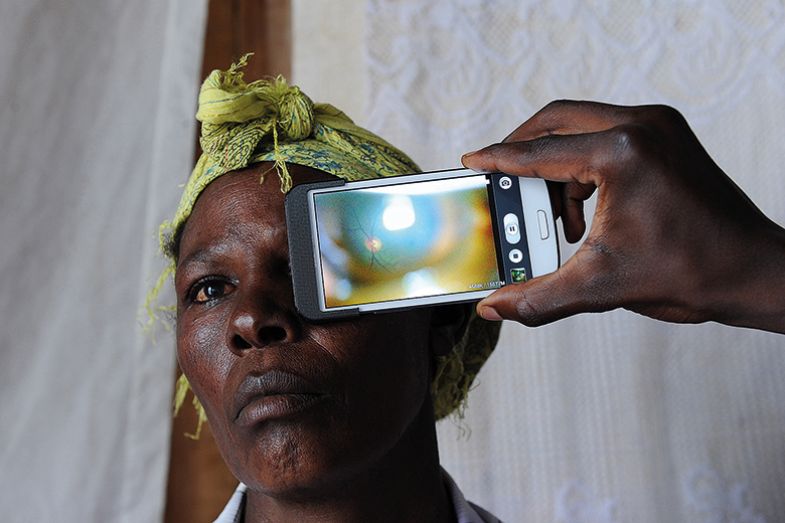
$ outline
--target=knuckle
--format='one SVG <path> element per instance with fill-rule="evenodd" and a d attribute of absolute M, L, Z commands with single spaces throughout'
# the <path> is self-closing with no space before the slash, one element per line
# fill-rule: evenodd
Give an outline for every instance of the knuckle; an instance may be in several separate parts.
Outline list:
<path fill-rule="evenodd" d="M 524 325 L 531 327 L 541 326 L 544 322 L 537 309 L 528 302 L 525 301 L 520 303 L 516 307 L 516 313 L 518 317 L 518 321 Z"/>
<path fill-rule="evenodd" d="M 506 155 L 509 158 L 517 162 L 523 162 L 531 155 L 540 151 L 541 147 L 540 139 L 535 139 L 535 140 L 523 142 L 516 142 L 505 144 L 499 148 L 499 152 Z"/>
<path fill-rule="evenodd" d="M 543 111 L 548 111 L 552 110 L 557 109 L 564 106 L 567 102 L 567 100 L 563 99 L 555 99 L 557 100 L 552 100 L 546 104 L 546 105 L 543 109 Z"/>
<path fill-rule="evenodd" d="M 492 158 L 497 158 L 505 152 L 507 144 L 501 143 L 496 143 L 489 145 L 484 148 L 480 150 L 480 152 Z"/>
<path fill-rule="evenodd" d="M 519 322 L 527 326 L 540 326 L 543 322 L 542 315 L 539 309 L 531 300 L 528 292 L 524 291 L 515 305 L 515 313 Z"/>
<path fill-rule="evenodd" d="M 569 99 L 558 99 L 550 101 L 542 110 L 542 112 L 560 112 L 564 110 L 573 108 L 581 103 L 577 101 Z"/>
<path fill-rule="evenodd" d="M 562 113 L 565 105 L 569 102 L 565 100 L 552 100 L 535 113 L 530 120 L 533 124 L 539 127 L 547 127 L 549 133 L 551 132 L 550 127 L 550 123 Z"/>
<path fill-rule="evenodd" d="M 542 136 L 521 144 L 520 150 L 527 154 L 541 154 L 547 152 L 553 144 L 553 136 Z"/>
<path fill-rule="evenodd" d="M 682 114 L 676 109 L 667 105 L 662 104 L 650 106 L 649 110 L 652 118 L 655 122 L 671 126 L 676 125 L 680 125 L 686 121 Z"/>
<path fill-rule="evenodd" d="M 614 154 L 617 159 L 622 160 L 635 160 L 648 157 L 652 146 L 652 138 L 651 134 L 645 127 L 635 124 L 626 124 L 616 127 L 613 131 L 612 141 Z"/>

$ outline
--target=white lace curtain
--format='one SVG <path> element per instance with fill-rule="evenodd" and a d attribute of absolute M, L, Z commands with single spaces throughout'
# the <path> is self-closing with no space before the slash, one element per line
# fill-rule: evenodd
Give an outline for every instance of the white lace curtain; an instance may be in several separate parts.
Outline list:
<path fill-rule="evenodd" d="M 157 346 L 140 329 L 139 308 L 162 266 L 156 262 L 156 224 L 171 212 L 192 164 L 195 129 L 193 117 L 199 80 L 206 1 L 187 0 L 157 1 L 82 0 L 78 2 L 3 0 L 0 7 L 0 269 L 2 276 L 0 304 L 0 520 L 4 522 L 150 522 L 162 519 L 167 471 L 174 360 L 172 337 L 160 333 Z"/>
<path fill-rule="evenodd" d="M 409 153 L 426 169 L 456 167 L 460 154 L 499 140 L 552 98 L 592 99 L 621 104 L 666 103 L 681 109 L 712 156 L 771 218 L 785 225 L 785 5 L 780 1 L 594 1 L 368 0 L 364 2 L 294 0 L 294 77 L 315 100 L 332 102 Z M 442 461 L 469 498 L 509 521 L 574 523 L 647 522 L 753 523 L 785 521 L 785 337 L 716 325 L 672 326 L 620 311 L 569 319 L 537 330 L 507 323 L 495 353 L 480 374 L 463 425 L 471 431 L 468 438 L 449 420 L 438 426 Z M 562 253 L 568 257 L 575 247 L 562 243 Z"/>

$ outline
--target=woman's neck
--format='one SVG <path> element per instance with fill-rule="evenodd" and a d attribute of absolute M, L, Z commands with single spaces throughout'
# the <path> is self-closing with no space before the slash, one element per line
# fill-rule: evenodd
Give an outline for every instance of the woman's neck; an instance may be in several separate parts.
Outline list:
<path fill-rule="evenodd" d="M 430 405 L 426 405 L 394 447 L 374 465 L 341 484 L 327 486 L 316 491 L 285 498 L 268 496 L 257 491 L 248 490 L 245 509 L 245 523 L 254 523 L 270 521 L 281 522 L 337 521 L 344 522 L 390 521 L 401 522 L 441 522 L 446 523 L 455 521 L 454 510 L 441 473 L 433 414 Z"/>

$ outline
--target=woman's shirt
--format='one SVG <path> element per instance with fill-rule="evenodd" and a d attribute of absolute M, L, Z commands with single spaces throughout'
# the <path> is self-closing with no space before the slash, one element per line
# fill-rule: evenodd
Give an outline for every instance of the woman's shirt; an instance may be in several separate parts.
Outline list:
<path fill-rule="evenodd" d="M 457 523 L 501 523 L 500 520 L 484 509 L 468 501 L 448 473 L 442 468 L 442 476 L 449 493 L 457 519 Z M 243 510 L 246 499 L 246 486 L 240 483 L 225 507 L 214 523 L 242 523 Z"/>

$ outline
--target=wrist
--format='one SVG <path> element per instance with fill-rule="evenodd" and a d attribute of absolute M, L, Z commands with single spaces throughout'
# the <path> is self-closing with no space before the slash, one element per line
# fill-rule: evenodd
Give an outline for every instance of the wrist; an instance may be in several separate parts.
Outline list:
<path fill-rule="evenodd" d="M 777 332 L 785 334 L 785 229 L 770 221 L 760 232 L 749 237 L 750 241 L 745 243 L 746 252 L 739 258 L 740 262 L 726 276 L 725 284 L 719 284 L 714 293 L 717 298 L 713 320 L 730 325 Z"/>

